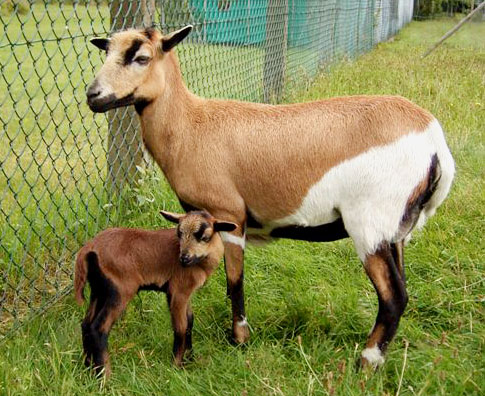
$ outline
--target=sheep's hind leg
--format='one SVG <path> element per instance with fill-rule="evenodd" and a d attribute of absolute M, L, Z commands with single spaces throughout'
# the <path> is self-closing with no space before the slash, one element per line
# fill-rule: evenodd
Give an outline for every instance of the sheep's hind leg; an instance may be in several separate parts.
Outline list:
<path fill-rule="evenodd" d="M 396 332 L 401 317 L 407 304 L 408 298 L 402 272 L 395 260 L 392 251 L 391 244 L 384 242 L 379 247 L 373 254 L 368 254 L 365 259 L 364 265 L 365 269 L 375 288 L 378 296 L 379 309 L 375 324 L 367 340 L 366 347 L 362 353 L 362 357 L 361 361 L 363 366 L 370 365 L 375 367 L 384 363 L 384 359 L 383 355 Z"/>
<path fill-rule="evenodd" d="M 404 261 L 404 242 L 402 239 L 401 241 L 393 243 L 390 244 L 392 255 L 404 284 L 406 284 L 405 270 Z"/>

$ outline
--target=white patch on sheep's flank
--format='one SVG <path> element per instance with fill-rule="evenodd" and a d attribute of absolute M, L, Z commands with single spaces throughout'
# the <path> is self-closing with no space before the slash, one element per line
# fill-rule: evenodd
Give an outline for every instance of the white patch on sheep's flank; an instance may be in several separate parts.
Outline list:
<path fill-rule="evenodd" d="M 223 231 L 221 232 L 220 233 L 221 237 L 224 243 L 231 243 L 240 246 L 244 251 L 245 247 L 245 236 L 241 237 L 236 236 L 230 233 Z"/>
<path fill-rule="evenodd" d="M 442 130 L 438 122 L 434 120 L 424 132 L 411 133 L 388 145 L 375 147 L 330 169 L 322 178 L 310 188 L 301 205 L 293 214 L 271 223 L 271 228 L 293 225 L 314 227 L 332 222 L 342 216 L 347 232 L 353 239 L 360 258 L 364 260 L 367 254 L 374 252 L 382 241 L 393 241 L 399 231 L 399 226 L 409 198 L 416 186 L 427 176 L 432 156 L 437 153 L 442 174 L 437 190 L 424 211 L 426 216 L 433 213 L 448 193 L 454 173 L 454 163 L 445 141 Z"/>
<path fill-rule="evenodd" d="M 362 353 L 362 357 L 366 359 L 369 363 L 370 364 L 375 367 L 382 365 L 385 361 L 381 351 L 376 344 L 374 347 L 364 349 Z"/>

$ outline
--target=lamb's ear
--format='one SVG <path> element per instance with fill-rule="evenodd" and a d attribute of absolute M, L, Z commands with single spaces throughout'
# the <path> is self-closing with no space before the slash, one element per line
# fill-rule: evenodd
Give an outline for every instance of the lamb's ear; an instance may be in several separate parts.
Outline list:
<path fill-rule="evenodd" d="M 214 223 L 213 228 L 215 232 L 219 232 L 224 231 L 229 232 L 235 230 L 238 226 L 236 223 L 217 220 Z"/>
<path fill-rule="evenodd" d="M 163 36 L 161 46 L 162 51 L 167 52 L 169 51 L 182 41 L 191 31 L 193 27 L 192 25 L 188 25 L 183 28 L 168 34 L 169 35 Z"/>
<path fill-rule="evenodd" d="M 110 41 L 110 39 L 106 38 L 102 38 L 97 37 L 90 39 L 90 42 L 98 48 L 102 50 L 107 51 Z"/>
<path fill-rule="evenodd" d="M 164 211 L 160 211 L 160 214 L 167 220 L 174 223 L 179 223 L 180 219 L 186 215 L 184 214 L 179 214 L 171 212 Z"/>

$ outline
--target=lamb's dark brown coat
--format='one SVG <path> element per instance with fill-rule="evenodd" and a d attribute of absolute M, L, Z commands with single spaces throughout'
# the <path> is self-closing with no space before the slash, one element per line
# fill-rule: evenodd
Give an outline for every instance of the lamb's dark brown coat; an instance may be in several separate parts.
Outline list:
<path fill-rule="evenodd" d="M 192 345 L 191 336 L 193 317 L 189 302 L 191 294 L 198 288 L 202 286 L 217 266 L 223 254 L 223 243 L 217 231 L 234 229 L 236 224 L 220 222 L 206 212 L 192 212 L 186 215 L 179 215 L 161 212 L 170 221 L 180 222 L 177 228 L 152 231 L 126 228 L 113 228 L 103 231 L 81 248 L 78 254 L 76 263 L 74 285 L 76 299 L 80 305 L 84 302 L 83 290 L 88 281 L 91 287 L 90 305 L 82 325 L 83 345 L 86 356 L 86 365 L 95 367 L 98 372 L 104 367 L 109 374 L 109 357 L 107 349 L 107 340 L 111 327 L 124 310 L 129 302 L 139 290 L 157 290 L 166 292 L 174 331 L 174 344 L 173 348 L 175 364 L 181 366 L 186 349 L 190 350 Z"/>

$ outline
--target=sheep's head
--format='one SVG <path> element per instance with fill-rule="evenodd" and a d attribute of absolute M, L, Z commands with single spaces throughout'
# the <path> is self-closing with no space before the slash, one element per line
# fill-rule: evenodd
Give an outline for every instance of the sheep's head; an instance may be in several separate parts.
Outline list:
<path fill-rule="evenodd" d="M 219 234 L 222 231 L 229 232 L 234 230 L 238 227 L 237 224 L 216 219 L 206 211 L 193 211 L 186 214 L 179 214 L 163 211 L 159 212 L 168 220 L 178 224 L 177 229 L 177 234 L 180 244 L 180 254 L 179 258 L 182 266 L 187 267 L 196 265 L 209 257 L 217 261 L 221 260 L 224 250 L 222 240 Z"/>
<path fill-rule="evenodd" d="M 87 92 L 87 101 L 91 110 L 95 112 L 103 112 L 115 108 L 134 104 L 137 110 L 141 109 L 161 93 L 165 87 L 165 66 L 168 53 L 190 33 L 192 27 L 190 25 L 164 36 L 159 32 L 153 29 L 138 30 L 132 29 L 115 33 L 109 38 L 91 38 L 91 43 L 100 49 L 106 51 L 106 59 Z"/>

